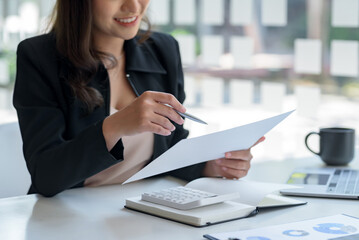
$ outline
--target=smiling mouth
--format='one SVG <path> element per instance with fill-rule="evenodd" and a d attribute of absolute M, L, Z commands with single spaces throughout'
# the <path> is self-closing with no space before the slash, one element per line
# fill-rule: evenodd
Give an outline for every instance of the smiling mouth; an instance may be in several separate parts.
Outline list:
<path fill-rule="evenodd" d="M 130 24 L 136 21 L 137 20 L 137 16 L 133 17 L 127 18 L 114 18 L 115 20 L 116 21 L 120 23 L 126 24 Z"/>

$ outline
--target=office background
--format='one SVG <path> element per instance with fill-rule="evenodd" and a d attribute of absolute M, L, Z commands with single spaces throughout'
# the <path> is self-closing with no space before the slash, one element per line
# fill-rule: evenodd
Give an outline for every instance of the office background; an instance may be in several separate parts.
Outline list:
<path fill-rule="evenodd" d="M 254 149 L 255 161 L 279 160 L 312 155 L 304 146 L 304 136 L 311 131 L 317 131 L 320 127 L 335 126 L 352 127 L 359 131 L 359 6 L 359 0 L 152 0 L 148 13 L 154 30 L 170 33 L 179 41 L 185 75 L 185 82 L 187 97 L 185 104 L 191 112 L 209 122 L 209 126 L 200 126 L 194 123 L 186 122 L 186 126 L 191 132 L 191 137 L 236 126 L 265 118 L 288 110 L 297 109 L 295 114 L 268 134 L 267 141 Z M 0 123 L 14 122 L 17 118 L 11 102 L 16 68 L 16 47 L 20 40 L 43 33 L 55 0 L 0 0 Z M 9 151 L 13 148 L 7 132 L 0 127 L 0 146 Z M 13 162 L 11 153 L 0 156 L 0 169 L 6 170 Z M 18 152 L 16 157 L 22 158 Z M 312 139 L 314 145 L 317 139 Z M 24 181 L 30 180 L 26 176 Z M 26 169 L 22 166 L 24 174 Z"/>

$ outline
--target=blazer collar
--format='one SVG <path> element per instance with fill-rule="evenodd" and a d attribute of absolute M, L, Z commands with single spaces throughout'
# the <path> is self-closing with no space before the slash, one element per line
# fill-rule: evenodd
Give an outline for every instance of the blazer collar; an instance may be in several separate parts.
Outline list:
<path fill-rule="evenodd" d="M 146 72 L 151 73 L 166 74 L 167 72 L 158 59 L 155 54 L 154 50 L 149 47 L 149 43 L 147 42 L 140 44 L 137 42 L 138 40 L 136 36 L 135 38 L 125 41 L 124 48 L 126 56 L 126 72 L 131 71 Z M 72 65 L 68 59 L 58 55 L 58 58 L 60 58 L 62 63 L 60 68 L 60 77 L 64 77 L 68 75 L 68 68 Z"/>
<path fill-rule="evenodd" d="M 145 42 L 141 44 L 138 43 L 137 37 L 132 39 L 125 41 L 124 48 L 126 56 L 126 71 L 136 71 L 153 73 L 166 74 L 167 72 L 159 61 L 155 54 L 154 50 L 149 47 L 149 42 Z M 146 41 L 151 41 L 150 39 Z"/>

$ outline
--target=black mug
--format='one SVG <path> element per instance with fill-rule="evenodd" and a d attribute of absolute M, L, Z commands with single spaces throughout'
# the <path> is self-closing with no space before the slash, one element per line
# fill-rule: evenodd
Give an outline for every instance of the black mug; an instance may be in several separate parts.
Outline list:
<path fill-rule="evenodd" d="M 321 157 L 322 160 L 328 165 L 336 165 L 334 166 L 344 165 L 348 164 L 354 157 L 355 141 L 355 130 L 350 128 L 321 128 L 319 133 L 315 132 L 310 132 L 305 138 L 305 144 L 308 149 L 315 154 Z M 308 145 L 308 138 L 313 134 L 317 134 L 320 138 L 320 148 L 319 153 L 312 150 Z"/>

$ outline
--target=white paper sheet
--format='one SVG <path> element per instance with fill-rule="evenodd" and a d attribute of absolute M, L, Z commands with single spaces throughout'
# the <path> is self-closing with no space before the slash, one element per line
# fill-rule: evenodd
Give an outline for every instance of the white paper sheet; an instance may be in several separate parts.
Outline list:
<path fill-rule="evenodd" d="M 296 40 L 295 41 L 295 72 L 299 73 L 310 74 L 320 74 L 321 72 L 321 45 L 321 41 L 319 40 L 305 39 L 298 39 Z"/>
<path fill-rule="evenodd" d="M 298 116 L 302 116 L 307 117 L 312 119 L 317 117 L 319 111 L 321 99 L 321 91 L 319 87 L 313 86 L 295 86 L 294 90 L 297 102 L 297 107 L 296 107 Z"/>
<path fill-rule="evenodd" d="M 358 77 L 358 53 L 359 55 L 358 41 L 333 40 L 331 44 L 331 75 L 335 76 L 354 77 Z"/>
<path fill-rule="evenodd" d="M 234 79 L 232 79 L 229 84 L 230 96 L 230 103 L 234 106 L 236 107 L 249 108 L 253 105 L 254 93 L 254 82 L 250 80 Z"/>
<path fill-rule="evenodd" d="M 212 239 L 224 240 L 233 239 L 274 239 L 278 240 L 299 239 L 313 239 L 318 240 L 339 239 L 358 239 L 359 234 L 359 219 L 354 217 L 340 214 L 331 216 L 307 220 L 303 221 L 273 226 L 233 232 L 210 234 L 205 238 Z M 357 233 L 356 237 L 349 237 L 349 236 Z M 343 237 L 348 236 L 348 238 Z"/>
<path fill-rule="evenodd" d="M 180 25 L 191 25 L 195 23 L 195 15 L 196 9 L 195 0 L 177 0 L 173 3 L 175 4 L 174 15 L 174 20 L 175 24 Z"/>
<path fill-rule="evenodd" d="M 206 1 L 202 1 L 202 20 L 204 24 L 213 25 L 222 25 L 224 22 L 224 1 L 222 0 L 204 0 Z"/>
<path fill-rule="evenodd" d="M 284 83 L 266 82 L 262 82 L 260 87 L 261 91 L 260 95 L 261 97 L 261 104 L 263 108 L 267 111 L 281 112 L 282 111 L 284 100 L 285 102 L 286 87 Z"/>
<path fill-rule="evenodd" d="M 8 63 L 6 59 L 2 58 L 1 60 L 0 58 L 0 84 L 4 84 L 5 85 L 9 83 L 10 79 L 9 67 Z"/>
<path fill-rule="evenodd" d="M 185 102 L 185 106 L 191 106 L 196 104 L 197 87 L 196 80 L 194 77 L 187 75 L 185 75 L 184 78 L 184 85 L 186 96 Z"/>
<path fill-rule="evenodd" d="M 169 0 L 154 0 L 156 1 L 151 1 L 149 7 L 148 12 L 151 22 L 156 25 L 165 25 L 169 23 Z"/>
<path fill-rule="evenodd" d="M 46 17 L 50 16 L 51 13 L 53 9 L 56 2 L 56 0 L 47 0 L 45 1 L 40 1 L 41 17 Z"/>
<path fill-rule="evenodd" d="M 245 69 L 249 69 L 252 68 L 252 57 L 254 53 L 254 41 L 252 38 L 248 37 L 232 37 L 231 40 L 231 53 L 233 54 L 235 62 L 235 66 L 239 68 Z"/>
<path fill-rule="evenodd" d="M 333 0 L 332 5 L 332 26 L 335 27 L 359 27 L 359 0 Z"/>
<path fill-rule="evenodd" d="M 224 156 L 225 152 L 250 148 L 250 147 L 270 130 L 278 124 L 294 111 L 294 110 L 264 120 L 222 131 L 194 138 L 186 139 L 182 140 L 175 145 L 149 164 L 126 181 L 125 180 L 124 184 L 159 174 L 180 168 L 214 159 L 220 158 Z"/>
<path fill-rule="evenodd" d="M 12 105 L 11 96 L 12 96 L 12 92 L 4 88 L 0 88 L 0 109 L 11 109 Z M 2 118 L 0 121 L 1 124 L 2 120 Z"/>
<path fill-rule="evenodd" d="M 189 65 L 194 64 L 196 59 L 196 40 L 194 35 L 190 34 L 186 35 L 176 35 L 175 37 L 179 44 L 181 56 L 182 64 Z"/>
<path fill-rule="evenodd" d="M 265 26 L 283 26 L 287 25 L 287 0 L 262 0 L 262 24 Z"/>
<path fill-rule="evenodd" d="M 230 23 L 233 25 L 248 25 L 252 23 L 253 7 L 253 0 L 233 0 L 229 3 L 231 4 L 230 11 Z"/>
<path fill-rule="evenodd" d="M 224 99 L 224 80 L 220 78 L 206 78 L 201 80 L 201 106 L 210 107 L 218 107 L 222 105 L 223 105 Z"/>
<path fill-rule="evenodd" d="M 201 54 L 203 63 L 212 66 L 217 66 L 219 65 L 219 61 L 223 53 L 224 40 L 222 36 L 214 35 L 212 36 L 204 36 L 202 39 L 202 52 Z"/>

